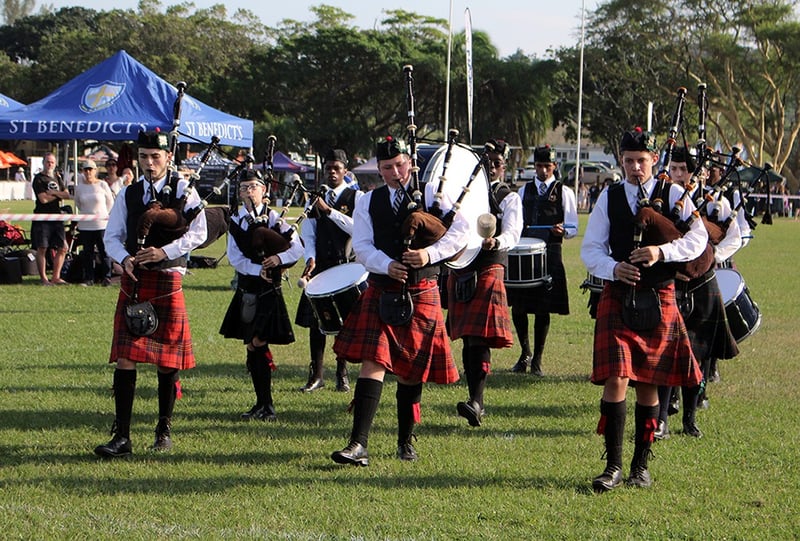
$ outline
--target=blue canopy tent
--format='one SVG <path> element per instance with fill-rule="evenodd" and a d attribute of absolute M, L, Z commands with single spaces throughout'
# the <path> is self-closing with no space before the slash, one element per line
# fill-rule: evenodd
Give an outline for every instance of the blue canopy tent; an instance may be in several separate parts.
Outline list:
<path fill-rule="evenodd" d="M 0 94 L 0 112 L 4 112 L 11 111 L 18 109 L 25 105 L 7 96 Z"/>
<path fill-rule="evenodd" d="M 19 109 L 0 113 L 0 139 L 49 140 L 53 141 L 76 140 L 135 140 L 139 131 L 158 128 L 168 133 L 173 127 L 173 107 L 177 94 L 177 89 L 122 50 L 111 57 L 76 77 L 42 99 Z M 219 137 L 221 145 L 251 148 L 253 139 L 253 122 L 233 116 L 215 109 L 185 94 L 182 102 L 179 132 L 181 142 L 195 142 L 208 143 L 213 135 Z"/>

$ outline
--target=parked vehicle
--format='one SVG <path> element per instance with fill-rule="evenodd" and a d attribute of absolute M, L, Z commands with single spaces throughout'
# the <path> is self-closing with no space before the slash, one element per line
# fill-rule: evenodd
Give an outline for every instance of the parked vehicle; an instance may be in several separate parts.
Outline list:
<path fill-rule="evenodd" d="M 621 180 L 622 176 L 619 171 L 602 164 L 594 162 L 582 162 L 581 167 L 583 171 L 581 178 L 581 182 L 589 184 L 602 183 L 607 182 L 612 183 Z M 575 165 L 569 171 L 567 178 L 567 183 L 574 183 L 575 177 Z"/>

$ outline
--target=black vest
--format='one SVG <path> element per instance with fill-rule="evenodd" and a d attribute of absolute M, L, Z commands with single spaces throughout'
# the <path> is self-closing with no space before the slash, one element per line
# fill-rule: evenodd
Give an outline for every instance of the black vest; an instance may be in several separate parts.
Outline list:
<path fill-rule="evenodd" d="M 628 261 L 630 254 L 633 249 L 634 223 L 634 217 L 627 200 L 623 183 L 616 183 L 608 187 L 608 207 L 607 212 L 610 224 L 609 242 L 612 258 L 616 261 Z M 649 268 L 640 267 L 641 277 L 640 284 L 644 287 L 652 287 L 674 278 L 675 273 L 671 266 L 662 262 L 658 262 Z M 669 195 L 671 184 L 667 182 L 655 184 L 654 192 L 650 197 L 651 201 L 658 198 L 663 199 L 662 214 L 669 219 Z"/>
<path fill-rule="evenodd" d="M 350 235 L 344 231 L 326 214 L 322 214 L 316 206 L 309 216 L 316 220 L 316 265 L 320 271 L 348 261 L 346 249 Z M 355 202 L 356 190 L 351 188 L 345 188 L 334 203 L 333 208 L 352 218 Z"/>
<path fill-rule="evenodd" d="M 394 260 L 399 261 L 405 249 L 403 236 L 401 227 L 405 219 L 412 211 L 408 209 L 409 197 L 407 192 L 397 214 L 393 211 L 389 198 L 389 187 L 384 185 L 373 190 L 370 201 L 369 210 L 373 226 L 373 238 L 374 246 L 385 253 Z M 413 271 L 409 271 L 409 282 L 414 283 L 423 278 L 434 276 L 438 273 L 438 263 Z M 371 278 L 381 279 L 386 278 L 385 276 L 371 275 Z M 423 198 L 422 205 L 425 209 L 424 196 L 424 189 L 422 189 Z"/>
<path fill-rule="evenodd" d="M 559 181 L 553 182 L 543 198 L 539 196 L 538 189 L 535 179 L 526 185 L 523 201 L 523 229 L 522 236 L 542 239 L 549 244 L 563 244 L 563 236 L 552 235 L 549 229 L 539 229 L 528 232 L 526 227 L 537 225 L 555 225 L 564 221 L 563 198 L 562 190 L 563 184 Z"/>
<path fill-rule="evenodd" d="M 126 250 L 131 254 L 135 254 L 138 249 L 138 221 L 147 208 L 143 201 L 145 181 L 141 180 L 128 186 L 125 193 L 125 201 L 127 210 L 126 229 Z M 167 208 L 174 208 L 178 203 L 178 183 L 181 177 L 176 173 L 172 173 L 168 181 L 171 190 L 168 194 L 163 190 L 156 194 L 156 198 Z M 161 234 L 159 224 L 154 224 L 145 240 L 145 247 L 162 247 L 174 240 Z M 173 260 L 166 259 L 156 264 L 147 265 L 151 269 L 160 269 L 187 265 L 185 254 L 181 256 Z"/>

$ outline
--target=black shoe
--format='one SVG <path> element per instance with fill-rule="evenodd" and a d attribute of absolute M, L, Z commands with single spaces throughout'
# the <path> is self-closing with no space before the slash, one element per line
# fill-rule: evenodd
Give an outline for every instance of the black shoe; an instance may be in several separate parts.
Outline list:
<path fill-rule="evenodd" d="M 683 434 L 689 436 L 697 438 L 702 438 L 703 434 L 694 421 L 684 421 L 683 426 Z"/>
<path fill-rule="evenodd" d="M 324 381 L 320 378 L 312 378 L 307 382 L 305 386 L 299 388 L 299 390 L 306 393 L 315 391 L 320 389 L 324 387 Z"/>
<path fill-rule="evenodd" d="M 657 440 L 664 440 L 670 438 L 670 434 L 667 423 L 664 421 L 659 421 L 658 426 L 654 433 L 654 438 Z"/>
<path fill-rule="evenodd" d="M 481 426 L 482 408 L 473 401 L 469 400 L 470 401 L 457 403 L 457 409 L 458 415 L 467 419 L 470 426 L 477 427 Z"/>
<path fill-rule="evenodd" d="M 270 422 L 274 422 L 278 419 L 273 404 L 269 404 L 262 407 L 253 415 L 253 420 L 258 420 Z"/>
<path fill-rule="evenodd" d="M 248 420 L 255 419 L 255 415 L 264 407 L 260 404 L 256 404 L 246 412 L 241 414 L 241 418 L 244 420 Z"/>
<path fill-rule="evenodd" d="M 108 443 L 98 446 L 94 449 L 94 453 L 99 456 L 105 458 L 114 458 L 132 455 L 132 446 L 130 438 L 115 435 Z"/>
<path fill-rule="evenodd" d="M 621 484 L 623 478 L 621 468 L 614 466 L 607 466 L 603 473 L 594 479 L 592 483 L 592 486 L 595 492 L 600 493 L 609 491 Z"/>
<path fill-rule="evenodd" d="M 172 448 L 171 435 L 171 421 L 167 418 L 160 419 L 155 431 L 155 439 L 153 444 L 150 449 L 152 451 L 161 452 L 168 451 Z"/>
<path fill-rule="evenodd" d="M 516 363 L 511 369 L 511 373 L 525 373 L 532 359 L 532 355 L 528 353 L 523 352 Z"/>
<path fill-rule="evenodd" d="M 339 451 L 336 451 L 331 454 L 331 459 L 338 464 L 349 464 L 361 466 L 369 466 L 369 460 L 367 448 L 357 442 L 350 442 L 345 448 Z"/>
<path fill-rule="evenodd" d="M 418 456 L 413 446 L 410 441 L 403 444 L 398 445 L 397 454 L 397 458 L 404 461 L 413 461 L 417 460 Z"/>
<path fill-rule="evenodd" d="M 626 481 L 626 485 L 641 488 L 646 488 L 652 486 L 652 481 L 648 469 L 643 466 L 636 466 L 632 468 L 629 478 Z"/>
<path fill-rule="evenodd" d="M 350 387 L 349 380 L 347 375 L 337 375 L 337 381 L 335 390 L 338 392 L 350 392 L 351 388 Z"/>

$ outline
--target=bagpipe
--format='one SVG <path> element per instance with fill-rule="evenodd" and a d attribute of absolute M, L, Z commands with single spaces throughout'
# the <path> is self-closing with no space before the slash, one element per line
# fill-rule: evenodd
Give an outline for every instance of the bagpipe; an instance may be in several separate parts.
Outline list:
<path fill-rule="evenodd" d="M 413 212 L 407 216 L 400 229 L 407 249 L 420 249 L 432 245 L 445 235 L 459 212 L 467 218 L 470 233 L 467 246 L 447 261 L 447 266 L 454 268 L 463 268 L 473 261 L 479 252 L 484 236 L 490 230 L 484 225 L 478 225 L 479 218 L 489 213 L 489 181 L 486 171 L 489 160 L 488 153 L 495 150 L 494 145 L 487 141 L 481 155 L 477 155 L 470 147 L 458 143 L 458 129 L 449 130 L 446 143 L 438 148 L 430 158 L 421 182 L 417 155 L 417 145 L 414 90 L 413 92 L 413 67 L 407 64 L 403 69 L 406 81 L 408 117 L 407 131 L 409 151 L 411 159 L 411 201 L 407 208 Z M 429 209 L 425 209 L 422 203 L 421 183 L 432 195 Z M 445 201 L 453 201 L 452 207 L 447 208 Z M 481 180 L 474 185 L 476 178 Z M 471 198 L 464 199 L 471 193 Z M 484 216 L 482 224 L 487 220 Z"/>
<path fill-rule="evenodd" d="M 639 195 L 638 210 L 634 220 L 634 245 L 656 245 L 668 243 L 682 237 L 691 228 L 691 223 L 679 221 L 682 207 L 677 206 L 670 213 L 671 218 L 663 214 L 662 210 L 664 202 L 660 197 L 654 198 L 652 202 L 640 181 L 638 185 Z M 679 87 L 677 94 L 677 99 L 664 155 L 664 161 L 667 166 L 661 169 L 656 190 L 668 180 L 668 168 L 682 120 L 686 91 L 685 87 Z M 707 245 L 703 253 L 697 258 L 688 262 L 670 264 L 676 271 L 691 278 L 695 278 L 704 275 L 714 264 L 713 247 Z M 691 190 L 687 187 L 680 199 L 682 205 L 685 197 Z M 693 214 L 694 218 L 699 218 L 699 213 Z"/>

